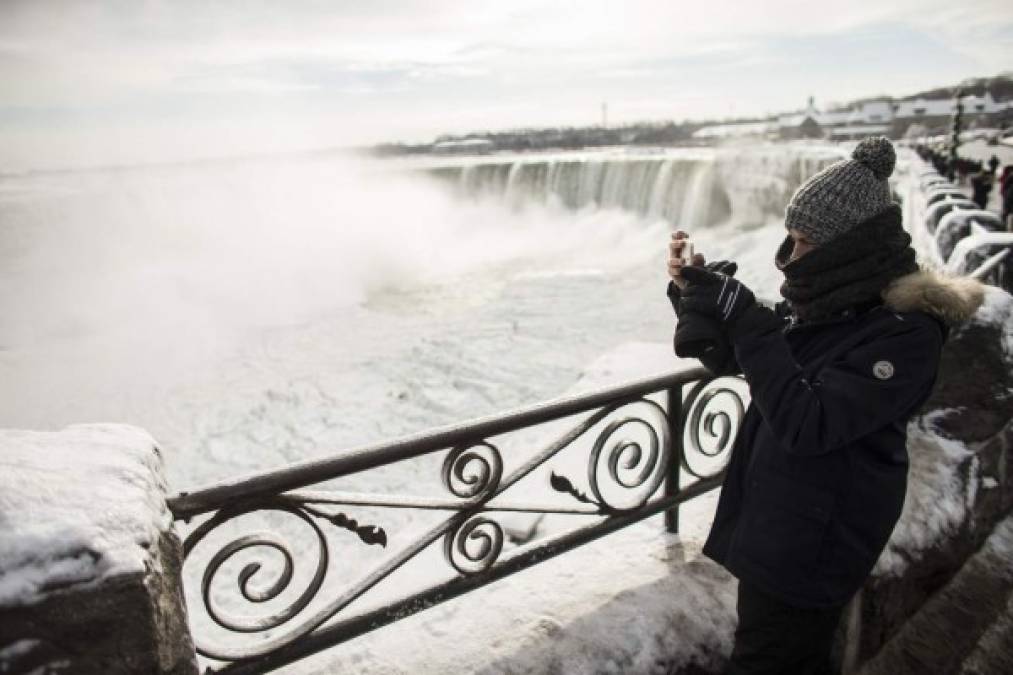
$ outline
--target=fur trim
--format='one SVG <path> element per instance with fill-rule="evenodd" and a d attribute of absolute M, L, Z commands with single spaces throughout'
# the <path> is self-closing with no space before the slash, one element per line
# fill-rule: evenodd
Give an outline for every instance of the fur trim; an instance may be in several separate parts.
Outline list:
<path fill-rule="evenodd" d="M 916 272 L 897 278 L 882 291 L 882 296 L 887 307 L 900 312 L 922 311 L 934 315 L 950 326 L 963 323 L 972 317 L 984 300 L 984 285 L 971 278 L 949 276 L 923 268 Z"/>

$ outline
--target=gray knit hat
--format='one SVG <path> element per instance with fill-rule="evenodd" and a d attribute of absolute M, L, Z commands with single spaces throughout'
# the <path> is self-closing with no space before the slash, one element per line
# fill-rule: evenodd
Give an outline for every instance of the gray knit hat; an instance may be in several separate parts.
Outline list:
<path fill-rule="evenodd" d="M 882 212 L 892 204 L 891 194 L 887 179 L 895 168 L 896 156 L 893 146 L 887 138 L 880 136 L 863 139 L 852 152 L 852 159 L 837 162 L 814 176 L 801 186 L 792 197 L 786 209 L 785 227 L 798 229 L 816 244 L 825 244 L 860 223 Z"/>

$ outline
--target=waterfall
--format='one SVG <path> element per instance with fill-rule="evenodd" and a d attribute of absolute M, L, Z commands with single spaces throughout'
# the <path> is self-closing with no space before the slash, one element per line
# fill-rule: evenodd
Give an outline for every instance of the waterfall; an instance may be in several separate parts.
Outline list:
<path fill-rule="evenodd" d="M 728 216 L 727 197 L 721 194 L 720 185 L 713 180 L 713 161 L 709 159 L 678 157 L 618 157 L 571 154 L 564 156 L 499 159 L 430 169 L 430 173 L 451 184 L 458 195 L 470 199 L 497 199 L 515 209 L 531 203 L 557 205 L 567 209 L 602 208 L 628 211 L 648 219 L 664 219 L 674 222 L 689 218 L 698 223 L 712 224 Z"/>
<path fill-rule="evenodd" d="M 710 213 L 713 201 L 712 197 L 715 187 L 714 183 L 715 169 L 713 163 L 701 163 L 695 167 L 687 188 L 680 214 L 679 225 L 690 229 L 697 223 L 709 225 L 712 221 Z"/>
<path fill-rule="evenodd" d="M 731 151 L 668 151 L 642 155 L 611 152 L 581 152 L 551 155 L 487 157 L 458 160 L 458 164 L 427 167 L 426 172 L 441 179 L 461 198 L 473 200 L 495 199 L 516 210 L 530 204 L 552 205 L 574 210 L 593 208 L 625 210 L 647 220 L 666 220 L 674 227 L 701 227 L 732 220 L 746 226 L 761 224 L 772 217 L 779 217 L 792 193 L 806 178 L 839 157 L 839 153 L 826 147 L 779 148 L 773 149 L 761 147 Z"/>

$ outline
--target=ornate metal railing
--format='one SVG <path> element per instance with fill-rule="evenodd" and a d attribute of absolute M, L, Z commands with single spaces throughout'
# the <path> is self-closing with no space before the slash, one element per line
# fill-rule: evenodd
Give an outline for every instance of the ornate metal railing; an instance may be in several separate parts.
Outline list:
<path fill-rule="evenodd" d="M 189 576 L 186 564 L 198 565 L 205 624 L 195 622 L 197 600 L 191 600 L 190 612 L 198 652 L 213 663 L 212 672 L 248 673 L 269 671 L 485 585 L 663 511 L 668 531 L 678 532 L 678 505 L 719 486 L 726 458 L 744 413 L 744 383 L 736 378 L 716 378 L 697 368 L 542 404 L 335 455 L 177 495 L 168 502 L 176 519 L 190 523 L 184 542 L 184 584 Z M 356 509 L 434 509 L 450 514 L 352 583 L 330 592 L 322 588 L 331 566 L 329 539 L 345 531 L 354 533 L 363 545 L 387 548 L 388 536 L 383 523 L 361 522 Z M 442 482 L 450 496 L 442 497 L 354 493 L 306 488 L 394 463 L 443 451 Z M 452 578 L 409 593 L 383 605 L 342 619 L 338 613 L 439 540 Z M 594 518 L 592 523 L 540 538 L 504 553 L 504 529 L 495 515 L 508 512 L 580 514 Z M 591 413 L 504 475 L 504 458 L 493 437 L 583 413 Z M 524 490 L 519 503 L 500 500 L 506 491 L 600 424 L 588 457 L 586 477 L 550 470 L 544 478 L 546 490 Z M 265 609 L 265 616 L 238 615 L 218 601 L 223 593 L 215 579 L 256 551 L 261 557 L 237 570 L 233 601 Z M 296 556 L 285 541 L 295 522 L 315 542 L 316 558 L 294 589 Z M 272 529 L 250 532 L 247 520 L 254 513 Z M 548 496 L 565 497 L 569 504 L 541 504 L 527 498 Z M 647 437 L 643 443 L 623 435 L 636 428 Z M 236 644 L 236 638 L 258 633 L 263 635 L 247 644 Z M 211 628 L 230 639 L 213 641 Z M 658 394 L 664 399 L 664 406 L 649 397 Z M 264 568 L 273 556 L 274 570 Z"/>

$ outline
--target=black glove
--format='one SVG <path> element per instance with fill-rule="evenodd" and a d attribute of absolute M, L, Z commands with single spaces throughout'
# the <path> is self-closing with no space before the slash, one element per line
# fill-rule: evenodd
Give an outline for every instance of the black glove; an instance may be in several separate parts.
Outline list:
<path fill-rule="evenodd" d="M 725 274 L 733 277 L 737 270 L 737 263 L 725 260 L 713 261 L 707 264 L 702 268 L 713 272 Z M 667 294 L 678 317 L 680 313 L 679 300 L 681 299 L 682 291 L 675 283 L 674 281 L 670 281 L 668 285 Z M 689 269 L 689 266 L 682 269 Z"/>
<path fill-rule="evenodd" d="M 680 304 L 682 310 L 696 311 L 716 318 L 724 323 L 734 322 L 748 307 L 755 304 L 755 297 L 747 287 L 731 276 L 700 268 L 688 267 L 682 270 L 683 278 L 689 283 L 683 291 Z"/>
<path fill-rule="evenodd" d="M 681 271 L 688 284 L 681 295 L 679 312 L 695 312 L 712 317 L 723 324 L 729 335 L 733 340 L 747 333 L 779 329 L 782 323 L 770 309 L 758 305 L 751 290 L 739 281 L 728 275 L 697 267 L 687 267 Z"/>
<path fill-rule="evenodd" d="M 679 318 L 674 337 L 674 350 L 677 355 L 684 358 L 706 358 L 707 362 L 727 362 L 729 348 L 723 336 L 720 323 L 712 317 L 693 311 L 682 312 L 681 303 L 682 291 L 671 281 L 668 290 L 668 295 Z M 737 270 L 737 263 L 722 260 L 709 263 L 702 268 L 714 272 L 732 276 Z"/>

